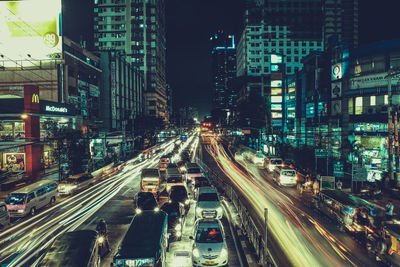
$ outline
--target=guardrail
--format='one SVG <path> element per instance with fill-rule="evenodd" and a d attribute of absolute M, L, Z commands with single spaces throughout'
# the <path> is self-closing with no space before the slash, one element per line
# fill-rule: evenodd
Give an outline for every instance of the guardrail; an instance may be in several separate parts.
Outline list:
<path fill-rule="evenodd" d="M 205 173 L 215 184 L 218 189 L 223 192 L 225 196 L 231 200 L 237 211 L 242 225 L 241 230 L 246 233 L 248 239 L 255 251 L 257 256 L 258 264 L 264 266 L 265 262 L 269 266 L 275 266 L 272 257 L 266 247 L 264 236 L 265 236 L 265 221 L 261 218 L 252 218 L 254 213 L 250 213 L 249 210 L 255 210 L 250 204 L 246 202 L 246 199 L 234 185 L 230 184 L 228 180 L 209 168 L 200 158 L 196 157 L 195 161 L 202 168 Z"/>

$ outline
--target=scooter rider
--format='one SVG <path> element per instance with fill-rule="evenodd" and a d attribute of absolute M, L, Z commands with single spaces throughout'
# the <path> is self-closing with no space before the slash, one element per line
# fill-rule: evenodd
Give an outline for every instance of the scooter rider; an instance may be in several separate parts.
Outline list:
<path fill-rule="evenodd" d="M 105 243 L 107 250 L 107 254 L 110 250 L 108 238 L 108 234 L 107 225 L 104 219 L 100 219 L 96 227 L 96 229 L 101 237 L 102 235 L 104 239 L 103 243 L 104 242 Z"/>

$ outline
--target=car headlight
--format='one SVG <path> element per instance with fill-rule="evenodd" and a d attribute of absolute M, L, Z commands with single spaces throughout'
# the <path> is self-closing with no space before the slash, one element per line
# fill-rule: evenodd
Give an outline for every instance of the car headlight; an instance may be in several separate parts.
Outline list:
<path fill-rule="evenodd" d="M 156 212 L 160 211 L 159 207 L 155 207 L 154 210 Z"/>
<path fill-rule="evenodd" d="M 182 222 L 182 218 L 179 218 L 179 222 Z"/>
<path fill-rule="evenodd" d="M 190 200 L 188 199 L 186 200 L 185 201 L 185 205 L 189 205 L 190 204 Z"/>
<path fill-rule="evenodd" d="M 18 213 L 23 213 L 25 211 L 21 209 L 22 210 L 17 210 Z"/>
<path fill-rule="evenodd" d="M 196 207 L 196 213 L 201 213 L 202 212 L 202 208 L 198 207 Z"/>
<path fill-rule="evenodd" d="M 171 187 L 170 185 L 167 185 L 167 191 L 169 191 Z"/>
<path fill-rule="evenodd" d="M 199 250 L 196 248 L 195 249 L 194 248 L 192 252 L 193 256 L 194 257 L 196 258 L 200 256 Z"/>
<path fill-rule="evenodd" d="M 224 258 L 228 256 L 228 252 L 226 248 L 222 248 L 220 256 L 222 258 Z"/>
<path fill-rule="evenodd" d="M 181 231 L 178 231 L 175 233 L 176 237 L 180 237 L 182 235 Z"/>
<path fill-rule="evenodd" d="M 179 231 L 183 228 L 182 227 L 180 223 L 176 225 L 174 229 L 177 231 Z"/>
<path fill-rule="evenodd" d="M 139 208 L 136 208 L 135 212 L 138 214 L 139 214 L 143 211 Z"/>
<path fill-rule="evenodd" d="M 269 165 L 268 169 L 269 167 L 269 171 L 273 172 L 272 171 L 274 170 L 274 166 Z"/>
<path fill-rule="evenodd" d="M 222 207 L 218 207 L 216 210 L 218 214 L 222 213 L 223 211 Z"/>

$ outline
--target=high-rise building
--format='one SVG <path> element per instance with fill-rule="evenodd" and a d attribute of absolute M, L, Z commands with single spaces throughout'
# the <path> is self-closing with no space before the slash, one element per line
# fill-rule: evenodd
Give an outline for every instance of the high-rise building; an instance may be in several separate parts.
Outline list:
<path fill-rule="evenodd" d="M 339 41 L 344 41 L 349 48 L 354 48 L 358 46 L 359 37 L 358 30 L 359 6 L 358 8 L 359 0 L 324 0 L 324 7 L 323 5 L 324 15 L 323 29 L 324 37 L 324 45 L 326 46 L 330 37 L 337 35 Z"/>
<path fill-rule="evenodd" d="M 230 84 L 232 80 L 236 77 L 236 52 L 234 36 L 226 33 L 220 30 L 209 39 L 212 41 L 212 57 L 213 89 L 214 93 L 213 104 L 213 113 L 218 121 L 224 124 L 229 124 L 230 116 L 233 112 L 233 110 L 236 106 L 236 98 L 237 94 L 235 89 Z"/>
<path fill-rule="evenodd" d="M 144 72 L 144 80 L 145 114 L 152 116 L 161 117 L 168 121 L 167 99 L 166 90 L 166 76 L 165 72 L 166 60 L 165 16 L 165 4 L 164 0 L 95 0 L 94 15 L 95 46 L 99 51 L 110 50 L 120 51 L 126 56 L 127 60 Z"/>

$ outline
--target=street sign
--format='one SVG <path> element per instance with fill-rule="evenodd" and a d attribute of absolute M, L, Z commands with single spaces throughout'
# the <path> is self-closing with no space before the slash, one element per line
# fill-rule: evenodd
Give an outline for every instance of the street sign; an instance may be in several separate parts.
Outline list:
<path fill-rule="evenodd" d="M 366 181 L 366 179 L 367 177 L 365 168 L 361 166 L 354 166 L 353 164 L 352 171 L 352 181 Z"/>
<path fill-rule="evenodd" d="M 344 177 L 344 162 L 342 161 L 333 161 L 333 175 L 336 177 Z"/>
<path fill-rule="evenodd" d="M 324 158 L 328 157 L 328 151 L 325 149 L 315 149 L 315 158 Z"/>

